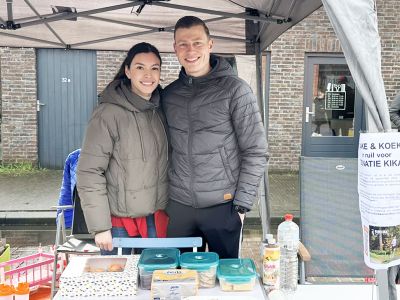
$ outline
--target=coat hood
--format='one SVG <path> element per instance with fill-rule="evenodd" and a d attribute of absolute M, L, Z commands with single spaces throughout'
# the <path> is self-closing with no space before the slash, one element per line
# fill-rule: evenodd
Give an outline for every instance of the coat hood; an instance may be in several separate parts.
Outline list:
<path fill-rule="evenodd" d="M 185 84 L 200 83 L 206 82 L 220 77 L 233 76 L 236 74 L 228 62 L 223 58 L 212 54 L 210 57 L 210 64 L 212 68 L 210 72 L 203 76 L 198 77 L 194 77 L 187 75 L 183 66 L 179 75 L 179 79 L 183 81 Z"/>
<path fill-rule="evenodd" d="M 108 85 L 100 95 L 99 103 L 109 103 L 113 104 L 118 105 L 130 111 L 138 112 L 142 112 L 148 110 L 153 110 L 159 107 L 160 99 L 159 87 L 154 91 L 150 100 L 146 100 L 138 95 L 132 92 L 128 86 L 124 84 L 121 80 L 114 80 Z"/>

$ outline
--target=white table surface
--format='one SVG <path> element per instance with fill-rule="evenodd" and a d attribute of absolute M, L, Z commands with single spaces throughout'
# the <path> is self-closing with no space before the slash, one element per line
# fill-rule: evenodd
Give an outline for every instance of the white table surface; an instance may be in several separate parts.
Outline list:
<path fill-rule="evenodd" d="M 226 292 L 222 291 L 218 285 L 213 288 L 199 288 L 198 299 L 200 300 L 204 297 L 203 299 L 209 299 L 208 296 L 215 296 L 211 298 L 214 300 L 264 300 L 268 299 L 261 284 L 259 280 L 256 280 L 255 288 L 251 291 L 245 292 Z M 126 300 L 147 300 L 151 299 L 149 290 L 138 289 L 138 292 L 136 296 L 122 299 Z M 109 298 L 97 297 L 91 298 L 86 297 L 84 298 L 73 298 L 79 300 L 115 300 L 115 297 Z M 61 297 L 58 292 L 53 299 L 56 300 L 64 300 L 67 298 Z M 71 300 L 70 297 L 66 299 Z"/>
<path fill-rule="evenodd" d="M 326 284 L 322 285 L 316 284 L 306 284 L 304 285 L 299 285 L 298 289 L 294 295 L 291 300 L 357 300 L 377 300 L 377 290 L 375 285 L 371 284 Z M 400 285 L 397 285 L 397 291 L 398 297 L 400 300 Z M 323 298 L 320 297 L 323 295 Z"/>
<path fill-rule="evenodd" d="M 377 300 L 377 290 L 375 286 L 371 284 L 307 284 L 303 285 L 299 285 L 295 294 L 287 300 L 371 300 Z M 201 300 L 202 299 L 209 300 L 211 295 L 213 300 L 261 300 L 263 299 L 268 300 L 259 281 L 257 281 L 255 288 L 249 292 L 222 292 L 218 286 L 214 288 L 208 289 L 199 289 L 199 294 L 197 299 Z M 132 300 L 150 300 L 150 291 L 138 289 L 138 294 L 134 297 L 128 298 Z M 400 300 L 400 285 L 397 285 L 397 291 L 398 297 Z M 56 295 L 54 299 L 57 300 L 63 300 L 62 296 Z M 105 300 L 107 299 L 97 297 L 93 300 Z M 84 300 L 91 300 L 90 298 L 84 298 Z"/>

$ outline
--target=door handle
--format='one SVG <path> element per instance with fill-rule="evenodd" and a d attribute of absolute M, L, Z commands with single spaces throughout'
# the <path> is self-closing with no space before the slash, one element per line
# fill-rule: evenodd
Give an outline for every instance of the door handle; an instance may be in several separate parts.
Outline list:
<path fill-rule="evenodd" d="M 46 104 L 40 102 L 40 100 L 37 100 L 37 111 L 39 112 L 40 111 L 40 107 L 46 105 Z"/>
<path fill-rule="evenodd" d="M 308 123 L 309 121 L 309 116 L 311 115 L 315 115 L 315 112 L 310 111 L 310 107 L 307 106 L 306 109 L 305 118 L 305 122 Z"/>

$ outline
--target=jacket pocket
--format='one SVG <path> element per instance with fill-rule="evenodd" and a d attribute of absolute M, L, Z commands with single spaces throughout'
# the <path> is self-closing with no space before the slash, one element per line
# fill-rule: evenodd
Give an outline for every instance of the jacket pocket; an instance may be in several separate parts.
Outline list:
<path fill-rule="evenodd" d="M 232 173 L 229 162 L 228 161 L 227 152 L 226 154 L 225 146 L 224 148 L 223 146 L 219 148 L 219 150 L 221 158 L 225 172 L 228 178 L 230 183 L 235 183 L 235 180 Z"/>

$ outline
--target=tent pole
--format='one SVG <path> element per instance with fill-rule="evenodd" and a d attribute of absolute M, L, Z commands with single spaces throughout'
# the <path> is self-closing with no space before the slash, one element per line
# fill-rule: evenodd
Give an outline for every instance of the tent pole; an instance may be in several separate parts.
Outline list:
<path fill-rule="evenodd" d="M 12 22 L 13 20 L 13 11 L 12 7 L 13 3 L 12 4 L 13 0 L 6 0 L 7 10 L 7 19 L 8 17 L 7 21 L 9 22 Z"/>
<path fill-rule="evenodd" d="M 388 279 L 388 271 L 385 269 L 381 270 L 376 270 L 377 291 L 377 300 L 384 300 L 389 299 Z"/>
<path fill-rule="evenodd" d="M 53 45 L 59 47 L 64 47 L 64 45 L 60 43 L 49 41 L 41 39 L 34 38 L 20 35 L 13 34 L 7 33 L 0 31 L 0 35 L 7 36 L 18 39 L 30 41 L 36 42 L 50 44 L 48 45 Z"/>
<path fill-rule="evenodd" d="M 200 8 L 181 5 L 168 3 L 164 2 L 155 2 L 151 5 L 166 7 L 174 9 L 189 11 L 191 11 L 199 13 L 204 13 L 213 15 L 226 16 L 232 18 L 236 18 L 261 22 L 276 23 L 285 21 L 282 19 L 284 18 L 279 18 L 263 16 L 261 13 L 260 16 L 251 15 L 250 13 L 239 13 L 241 14 L 230 13 L 223 11 L 219 11 Z"/>
<path fill-rule="evenodd" d="M 45 23 L 53 22 L 61 20 L 66 20 L 73 19 L 78 17 L 83 16 L 100 13 L 110 11 L 141 5 L 145 2 L 143 1 L 133 1 L 131 2 L 117 5 L 95 9 L 80 12 L 62 13 L 61 13 L 47 17 L 42 16 L 42 19 L 32 20 L 34 21 L 29 21 L 24 23 L 20 23 L 21 28 L 40 24 Z"/>
<path fill-rule="evenodd" d="M 265 237 L 265 234 L 270 233 L 270 212 L 268 190 L 269 192 L 268 168 L 266 168 L 264 174 L 264 197 L 260 197 L 260 206 L 259 204 L 261 222 L 262 226 L 263 238 Z M 262 103 L 264 124 L 267 133 L 267 125 L 265 116 L 266 108 L 266 104 L 264 100 L 262 84 L 262 54 L 259 40 L 253 45 L 255 46 L 256 64 L 256 79 L 257 93 L 258 103 Z"/>
<path fill-rule="evenodd" d="M 66 44 L 63 40 L 55 31 L 48 23 L 43 23 L 56 38 L 65 46 L 66 46 Z M 25 2 L 31 9 L 39 19 L 41 19 L 43 18 L 35 8 L 28 0 L 24 0 Z"/>

